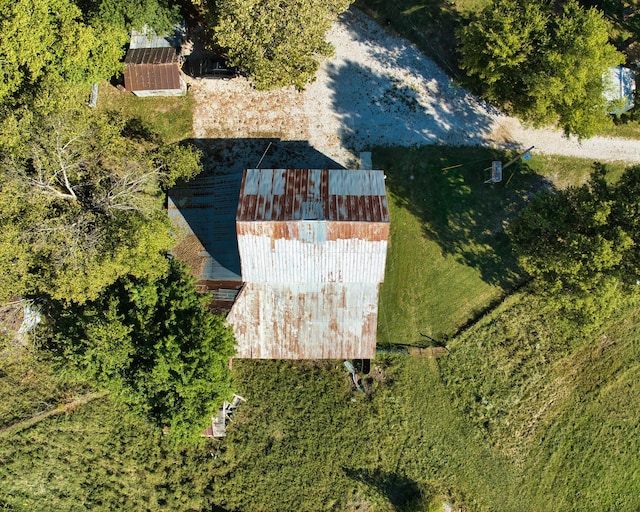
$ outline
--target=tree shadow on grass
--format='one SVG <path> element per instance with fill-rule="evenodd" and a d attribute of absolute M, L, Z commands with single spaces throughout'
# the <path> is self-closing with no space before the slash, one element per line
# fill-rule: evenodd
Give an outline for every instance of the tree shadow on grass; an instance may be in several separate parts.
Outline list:
<path fill-rule="evenodd" d="M 505 223 L 516 217 L 533 193 L 543 188 L 552 188 L 551 183 L 533 171 L 524 161 L 520 160 L 504 170 L 503 181 L 495 184 L 484 183 L 490 176 L 491 160 L 500 160 L 505 164 L 518 154 L 479 147 L 459 147 L 428 146 L 420 148 L 391 148 L 381 149 L 374 153 L 374 165 L 385 170 L 388 190 L 393 194 L 392 200 L 421 219 L 424 236 L 438 243 L 444 255 L 450 255 L 463 264 L 477 269 L 485 282 L 508 290 L 524 278 L 505 231 Z"/>
<path fill-rule="evenodd" d="M 350 478 L 363 483 L 380 494 L 392 505 L 394 509 L 400 512 L 409 512 L 422 509 L 418 507 L 423 503 L 423 494 L 418 484 L 405 476 L 387 473 L 380 470 L 360 470 L 345 468 L 344 471 Z"/>

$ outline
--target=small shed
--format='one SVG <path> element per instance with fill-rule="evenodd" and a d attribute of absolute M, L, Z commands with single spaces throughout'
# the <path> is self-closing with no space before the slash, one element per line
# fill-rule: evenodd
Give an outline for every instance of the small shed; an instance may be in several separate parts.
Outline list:
<path fill-rule="evenodd" d="M 634 99 L 636 87 L 636 83 L 635 72 L 627 67 L 620 66 L 610 68 L 603 78 L 604 84 L 604 96 L 608 103 L 608 113 L 616 115 L 629 111 L 634 105 Z"/>
<path fill-rule="evenodd" d="M 370 359 L 375 357 L 379 285 L 383 281 L 389 230 L 389 217 L 383 172 L 376 170 L 314 169 L 248 169 L 243 175 L 236 217 L 236 228 L 243 286 L 227 318 L 237 340 L 237 357 L 267 359 Z"/>
<path fill-rule="evenodd" d="M 124 76 L 125 88 L 140 97 L 153 96 L 178 96 L 186 93 L 186 84 L 181 74 L 181 62 L 177 48 L 178 40 L 177 36 L 157 36 L 150 28 L 140 32 L 133 31 L 130 42 L 130 46 L 125 58 L 125 71 Z"/>

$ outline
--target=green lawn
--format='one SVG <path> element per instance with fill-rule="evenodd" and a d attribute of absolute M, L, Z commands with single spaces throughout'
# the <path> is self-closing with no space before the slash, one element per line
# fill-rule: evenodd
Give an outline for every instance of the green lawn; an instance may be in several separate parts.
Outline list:
<path fill-rule="evenodd" d="M 125 118 L 138 120 L 135 128 L 142 130 L 148 130 L 159 135 L 167 143 L 179 142 L 192 137 L 193 117 L 193 98 L 189 95 L 181 97 L 156 97 L 140 98 L 127 91 L 121 91 L 107 83 L 102 83 L 99 88 L 98 109 L 121 112 Z"/>
<path fill-rule="evenodd" d="M 426 146 L 421 148 L 379 148 L 373 152 L 374 166 L 385 170 L 390 203 L 391 229 L 385 280 L 381 288 L 378 329 L 378 344 L 383 347 L 389 344 L 426 344 L 429 337 L 443 342 L 467 322 L 482 314 L 486 308 L 498 301 L 524 279 L 518 266 L 503 228 L 505 222 L 517 215 L 530 196 L 541 189 L 581 184 L 587 178 L 593 163 L 589 160 L 533 154 L 529 161 L 519 161 L 504 170 L 503 182 L 491 185 L 483 183 L 492 160 L 509 161 L 516 154 L 495 151 L 487 148 Z M 619 175 L 625 167 L 621 164 L 611 164 L 611 177 Z"/>

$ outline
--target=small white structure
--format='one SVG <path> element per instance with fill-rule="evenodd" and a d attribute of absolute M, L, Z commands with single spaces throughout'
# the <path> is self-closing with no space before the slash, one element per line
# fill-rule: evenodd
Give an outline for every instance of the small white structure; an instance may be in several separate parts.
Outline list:
<path fill-rule="evenodd" d="M 610 68 L 608 72 L 604 74 L 603 78 L 604 86 L 604 98 L 609 102 L 607 112 L 611 114 L 619 114 L 629 111 L 634 105 L 634 98 L 636 86 L 635 72 L 627 67 L 620 66 Z"/>

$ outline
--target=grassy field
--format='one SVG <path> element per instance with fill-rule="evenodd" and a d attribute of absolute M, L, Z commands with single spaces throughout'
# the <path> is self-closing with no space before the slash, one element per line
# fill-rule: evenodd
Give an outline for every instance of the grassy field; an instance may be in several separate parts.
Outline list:
<path fill-rule="evenodd" d="M 591 340 L 581 340 L 560 327 L 529 294 L 518 293 L 449 344 L 450 356 L 439 360 L 394 356 L 378 357 L 365 383 L 366 393 L 355 391 L 341 362 L 236 361 L 234 374 L 238 390 L 249 400 L 237 411 L 225 441 L 177 451 L 169 447 L 160 433 L 107 397 L 9 436 L 0 436 L 0 502 L 9 510 L 278 510 L 403 511 L 412 512 L 441 510 L 443 502 L 464 506 L 467 511 L 632 511 L 640 508 L 640 476 L 637 454 L 640 449 L 640 316 L 637 302 L 632 301 Z"/>
<path fill-rule="evenodd" d="M 637 510 L 640 506 L 640 470 L 636 456 L 640 449 L 640 319 L 638 298 L 634 298 L 589 339 L 552 314 L 525 288 L 498 301 L 521 277 L 500 227 L 504 219 L 516 213 L 530 193 L 555 181 L 579 184 L 589 170 L 589 162 L 535 157 L 514 167 L 501 184 L 485 186 L 483 170 L 492 159 L 509 157 L 487 149 L 430 147 L 419 149 L 381 149 L 373 153 L 376 165 L 386 169 L 391 197 L 392 233 L 388 272 L 381 299 L 381 341 L 395 343 L 423 342 L 422 333 L 445 340 L 450 354 L 440 360 L 379 355 L 364 382 L 366 393 L 355 391 L 341 362 L 235 361 L 234 378 L 238 392 L 248 399 L 236 414 L 224 441 L 206 441 L 200 446 L 176 450 L 167 443 L 162 433 L 107 397 L 17 431 L 0 435 L 0 503 L 6 510 L 255 510 L 438 511 L 445 502 L 473 511 Z M 7 425 L 66 399 L 68 392 L 50 374 L 45 360 L 15 360 L 13 367 L 1 358 L 0 381 L 8 405 L 0 410 L 0 425 Z M 455 335 L 459 328 L 494 301 L 497 307 Z"/>
<path fill-rule="evenodd" d="M 193 100 L 191 96 L 177 97 L 156 97 L 140 98 L 127 91 L 121 91 L 107 83 L 101 83 L 99 89 L 98 106 L 100 110 L 121 112 L 128 119 L 137 119 L 139 124 L 138 129 L 145 130 L 150 130 L 159 135 L 165 142 L 170 143 L 178 142 L 192 137 L 193 115 Z"/>
<path fill-rule="evenodd" d="M 378 335 L 378 345 L 399 344 L 423 344 L 429 341 L 424 335 L 443 342 L 467 322 L 482 313 L 487 306 L 499 300 L 523 279 L 503 228 L 503 223 L 516 215 L 530 195 L 541 189 L 583 183 L 591 169 L 592 161 L 535 155 L 528 161 L 520 161 L 505 170 L 504 182 L 493 185 L 483 183 L 492 160 L 509 161 L 514 155 L 477 147 L 456 148 L 430 146 L 421 148 L 387 148 L 374 151 L 374 167 L 385 169 L 392 220 L 386 275 L 381 290 Z M 617 176 L 624 167 L 620 165 L 612 165 L 611 176 Z"/>
<path fill-rule="evenodd" d="M 458 407 L 487 437 L 490 444 L 504 454 L 518 467 L 521 492 L 530 499 L 529 506 L 532 510 L 637 510 L 640 505 L 640 466 L 636 457 L 640 447 L 640 386 L 638 378 L 640 371 L 640 314 L 637 294 L 589 340 L 567 329 L 561 320 L 549 315 L 533 296 L 515 295 L 472 329 L 455 339 L 450 345 L 450 356 L 440 361 L 442 376 Z"/>

